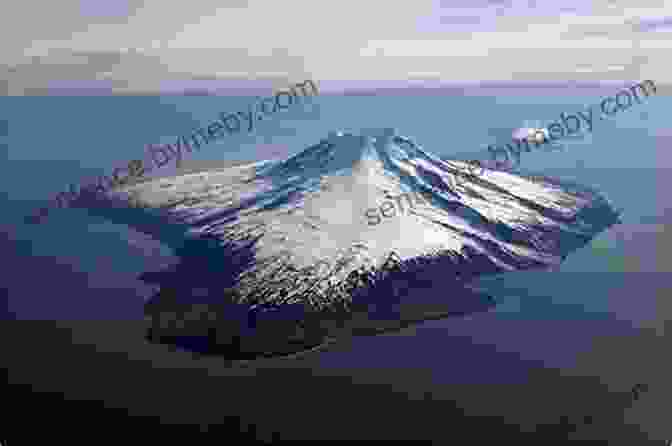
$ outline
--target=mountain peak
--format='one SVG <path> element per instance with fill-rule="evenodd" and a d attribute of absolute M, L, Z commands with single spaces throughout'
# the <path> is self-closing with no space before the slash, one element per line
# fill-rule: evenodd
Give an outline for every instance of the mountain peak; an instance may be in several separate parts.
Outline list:
<path fill-rule="evenodd" d="M 386 159 L 405 160 L 416 157 L 418 153 L 418 147 L 410 140 L 402 136 L 393 128 L 387 128 L 377 129 L 366 129 L 359 134 L 344 132 L 330 132 L 326 138 L 281 162 L 272 166 L 259 174 L 277 178 L 297 176 L 308 178 L 330 174 L 336 174 L 348 171 L 360 171 L 379 163 L 385 164 Z"/>

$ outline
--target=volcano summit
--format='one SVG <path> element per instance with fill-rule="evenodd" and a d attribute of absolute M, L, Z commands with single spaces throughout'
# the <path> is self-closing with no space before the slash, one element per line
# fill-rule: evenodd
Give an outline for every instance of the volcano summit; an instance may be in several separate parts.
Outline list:
<path fill-rule="evenodd" d="M 92 196 L 85 206 L 93 212 L 143 231 L 172 247 L 181 262 L 165 271 L 143 273 L 141 279 L 160 286 L 160 291 L 144 305 L 152 340 L 175 343 L 190 349 L 236 356 L 287 353 L 302 350 L 331 338 L 393 328 L 410 321 L 475 311 L 492 304 L 465 284 L 479 275 L 526 269 L 542 269 L 558 265 L 569 253 L 587 244 L 598 233 L 618 222 L 618 215 L 607 200 L 589 188 L 549 178 L 527 176 L 487 169 L 480 176 L 469 175 L 467 162 L 444 161 L 390 128 L 354 134 L 335 133 L 290 158 L 152 180 L 112 191 L 102 200 Z M 374 226 L 367 224 L 366 209 L 377 208 L 383 200 L 404 194 L 422 194 L 422 203 L 393 218 L 386 218 Z"/>

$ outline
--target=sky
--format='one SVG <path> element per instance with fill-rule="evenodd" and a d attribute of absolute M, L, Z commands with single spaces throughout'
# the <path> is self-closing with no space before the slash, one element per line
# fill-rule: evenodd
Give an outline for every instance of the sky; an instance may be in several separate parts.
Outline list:
<path fill-rule="evenodd" d="M 0 45 L 4 94 L 20 95 L 62 88 L 102 88 L 121 93 L 145 92 L 162 93 L 194 88 L 236 87 L 257 80 L 286 85 L 288 81 L 316 80 L 322 89 L 381 82 L 406 83 L 410 82 L 477 83 L 488 81 L 606 81 L 651 79 L 663 82 L 670 64 L 666 63 L 672 34 L 672 1 L 637 0 L 597 1 L 546 1 L 420 0 L 392 2 L 388 0 L 285 0 L 281 1 L 243 0 L 193 0 L 189 2 L 171 2 L 155 0 L 60 0 L 56 3 L 33 0 L 5 0 L 0 22 L 4 36 Z"/>

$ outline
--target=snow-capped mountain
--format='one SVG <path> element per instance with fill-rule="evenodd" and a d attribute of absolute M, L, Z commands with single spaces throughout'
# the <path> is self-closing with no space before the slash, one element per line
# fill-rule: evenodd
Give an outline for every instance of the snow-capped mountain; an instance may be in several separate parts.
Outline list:
<path fill-rule="evenodd" d="M 589 242 L 595 235 L 618 221 L 617 214 L 604 198 L 586 187 L 541 177 L 529 177 L 488 169 L 471 176 L 465 162 L 445 161 L 391 129 L 365 131 L 360 134 L 334 133 L 316 144 L 287 159 L 153 180 L 114 191 L 111 196 L 123 206 L 98 208 L 99 212 L 149 233 L 172 246 L 180 256 L 193 265 L 182 272 L 148 273 L 144 279 L 182 290 L 172 298 L 184 302 L 203 302 L 192 290 L 205 288 L 221 297 L 217 288 L 235 290 L 235 300 L 254 309 L 266 304 L 300 304 L 317 310 L 350 303 L 380 280 L 391 263 L 412 282 L 431 286 L 433 276 L 460 282 L 482 274 L 557 266 L 567 254 Z M 402 195 L 424 198 L 393 213 L 372 225 L 366 213 Z M 131 198 L 142 207 L 133 209 L 122 204 Z"/>

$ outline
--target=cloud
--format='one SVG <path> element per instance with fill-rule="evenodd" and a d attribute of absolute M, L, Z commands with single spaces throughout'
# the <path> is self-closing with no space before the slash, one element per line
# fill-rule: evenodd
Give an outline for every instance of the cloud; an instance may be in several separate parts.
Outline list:
<path fill-rule="evenodd" d="M 6 37 L 3 43 L 4 89 L 18 93 L 65 84 L 97 84 L 121 92 L 150 92 L 191 82 L 202 89 L 223 81 L 313 79 L 319 82 L 359 80 L 405 80 L 412 73 L 430 73 L 444 81 L 581 79 L 643 78 L 664 79 L 669 70 L 659 57 L 671 46 L 663 30 L 672 25 L 671 13 L 655 0 L 598 2 L 571 1 L 559 6 L 549 1 L 452 1 L 420 0 L 408 2 L 345 0 L 317 4 L 307 0 L 269 2 L 258 0 L 227 2 L 205 0 L 197 2 L 127 1 L 112 7 L 99 1 L 66 0 L 56 3 L 21 0 L 13 11 L 0 17 L 0 24 Z"/>
<path fill-rule="evenodd" d="M 271 91 L 291 83 L 310 78 L 290 56 L 283 60 L 286 71 L 272 71 L 280 68 L 280 58 L 274 60 L 248 57 L 243 50 L 229 49 L 173 50 L 168 64 L 165 55 L 135 51 L 103 51 L 97 52 L 83 51 L 55 50 L 44 56 L 35 56 L 20 64 L 4 68 L 3 78 L 6 83 L 6 95 L 35 95 L 72 93 L 79 89 L 92 92 L 134 94 L 178 93 L 185 91 L 212 91 L 235 90 L 248 88 Z M 242 67 L 247 67 L 248 72 L 218 72 L 220 60 L 236 62 Z M 209 66 L 184 63 L 198 58 L 216 62 Z"/>
<path fill-rule="evenodd" d="M 672 31 L 672 17 L 664 17 L 666 18 L 652 19 L 643 19 L 638 21 L 635 25 L 636 29 L 640 31 L 646 32 L 655 31 Z"/>
<path fill-rule="evenodd" d="M 482 19 L 480 16 L 447 16 L 439 18 L 442 24 L 474 24 L 481 23 Z"/>
<path fill-rule="evenodd" d="M 113 1 L 103 0 L 79 0 L 79 12 L 81 16 L 91 22 L 94 21 L 99 23 L 103 22 L 123 22 L 141 8 L 144 2 L 141 0 L 117 0 Z"/>

